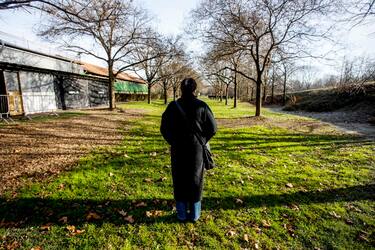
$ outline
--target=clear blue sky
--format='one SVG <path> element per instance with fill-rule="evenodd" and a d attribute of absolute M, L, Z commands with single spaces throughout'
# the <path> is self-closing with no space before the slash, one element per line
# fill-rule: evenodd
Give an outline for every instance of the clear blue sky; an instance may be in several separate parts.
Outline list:
<path fill-rule="evenodd" d="M 185 19 L 189 16 L 189 11 L 197 5 L 200 0 L 134 0 L 144 8 L 148 9 L 150 13 L 154 15 L 156 19 L 156 26 L 160 32 L 168 34 L 177 34 L 182 32 Z M 337 54 L 337 59 L 341 60 L 344 55 L 349 58 L 353 56 L 370 56 L 375 57 L 375 22 L 369 22 L 368 24 L 349 29 L 345 24 L 341 24 L 342 31 L 334 38 L 347 48 L 339 50 Z M 42 41 L 36 35 L 35 29 L 40 21 L 40 14 L 34 13 L 29 13 L 25 11 L 10 11 L 0 11 L 0 31 L 8 33 L 25 38 L 32 41 Z M 325 67 L 326 61 L 316 62 L 311 62 L 312 65 L 316 65 L 322 69 L 323 73 L 331 73 L 340 66 L 338 62 L 329 62 L 329 64 L 336 64 L 336 67 Z M 189 48 L 194 48 L 198 49 L 199 47 L 193 46 Z M 316 48 L 317 51 L 322 48 Z"/>

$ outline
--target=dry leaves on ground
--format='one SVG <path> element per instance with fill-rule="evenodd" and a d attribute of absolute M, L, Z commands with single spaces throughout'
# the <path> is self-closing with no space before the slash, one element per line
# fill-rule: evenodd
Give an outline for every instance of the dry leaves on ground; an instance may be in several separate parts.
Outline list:
<path fill-rule="evenodd" d="M 121 143 L 122 139 L 122 134 L 119 128 L 123 126 L 125 121 L 134 116 L 130 110 L 125 113 L 112 112 L 101 110 L 85 111 L 85 115 L 81 115 L 68 118 L 36 122 L 27 122 L 19 124 L 3 126 L 0 127 L 0 155 L 5 156 L 0 158 L 0 195 L 7 191 L 14 191 L 29 181 L 39 181 L 66 170 L 72 167 L 83 155 L 87 154 L 93 149 L 99 146 L 111 146 Z M 64 189 L 64 184 L 61 184 L 58 189 Z"/>

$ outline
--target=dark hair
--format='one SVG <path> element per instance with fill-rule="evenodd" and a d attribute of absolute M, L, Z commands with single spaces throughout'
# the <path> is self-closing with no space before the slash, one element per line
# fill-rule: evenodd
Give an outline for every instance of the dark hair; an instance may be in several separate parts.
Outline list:
<path fill-rule="evenodd" d="M 196 90 L 197 86 L 197 85 L 196 81 L 192 78 L 185 78 L 181 83 L 181 89 L 182 95 L 191 95 Z"/>

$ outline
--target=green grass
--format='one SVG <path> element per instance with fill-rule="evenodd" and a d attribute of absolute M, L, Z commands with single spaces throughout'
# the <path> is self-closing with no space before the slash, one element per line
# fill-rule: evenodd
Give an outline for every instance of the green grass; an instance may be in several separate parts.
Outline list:
<path fill-rule="evenodd" d="M 76 168 L 57 177 L 22 189 L 16 198 L 0 197 L 0 238 L 3 242 L 0 248 L 16 243 L 25 250 L 39 245 L 45 249 L 130 249 L 134 248 L 165 249 L 187 249 L 193 247 L 204 249 L 237 249 L 258 247 L 262 249 L 368 249 L 375 246 L 374 159 L 375 142 L 360 138 L 331 134 L 298 133 L 276 126 L 278 121 L 292 120 L 297 117 L 275 114 L 265 110 L 264 115 L 276 121 L 274 127 L 264 126 L 221 127 L 210 144 L 218 167 L 206 173 L 202 217 L 197 223 L 180 224 L 176 221 L 173 202 L 169 148 L 159 133 L 160 115 L 166 107 L 158 101 L 149 105 L 139 102 L 123 104 L 122 108 L 145 110 L 145 117 L 127 121 L 123 144 L 112 148 L 100 148 L 80 161 Z M 217 118 L 243 118 L 255 114 L 252 106 L 240 102 L 237 110 L 216 101 L 207 100 Z M 67 225 L 74 225 L 76 229 L 86 230 L 80 234 L 69 233 Z M 101 217 L 97 219 L 87 218 L 90 212 Z M 294 187 L 287 187 L 289 183 Z"/>

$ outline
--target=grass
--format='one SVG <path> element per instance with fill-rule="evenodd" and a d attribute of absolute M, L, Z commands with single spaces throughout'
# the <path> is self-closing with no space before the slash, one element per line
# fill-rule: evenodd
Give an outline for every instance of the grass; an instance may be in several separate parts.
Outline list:
<path fill-rule="evenodd" d="M 124 126 L 124 139 L 121 145 L 111 148 L 99 148 L 81 160 L 75 169 L 43 183 L 36 183 L 19 191 L 16 198 L 0 197 L 0 248 L 15 246 L 26 249 L 39 246 L 46 249 L 186 249 L 194 247 L 201 249 L 239 249 L 244 248 L 281 249 L 368 249 L 375 246 L 375 212 L 374 193 L 375 147 L 374 142 L 359 138 L 329 133 L 314 134 L 296 132 L 277 126 L 277 121 L 295 121 L 296 117 L 277 114 L 265 110 L 264 115 L 275 120 L 275 126 L 222 126 L 210 144 L 218 167 L 206 173 L 202 217 L 197 223 L 180 224 L 176 221 L 173 202 L 169 148 L 159 133 L 160 115 L 166 107 L 158 101 L 150 105 L 138 101 L 122 105 L 123 109 L 138 109 L 146 111 L 144 117 L 129 120 Z M 236 110 L 215 101 L 207 100 L 217 118 L 238 119 L 255 114 L 252 106 L 241 102 Z"/>

